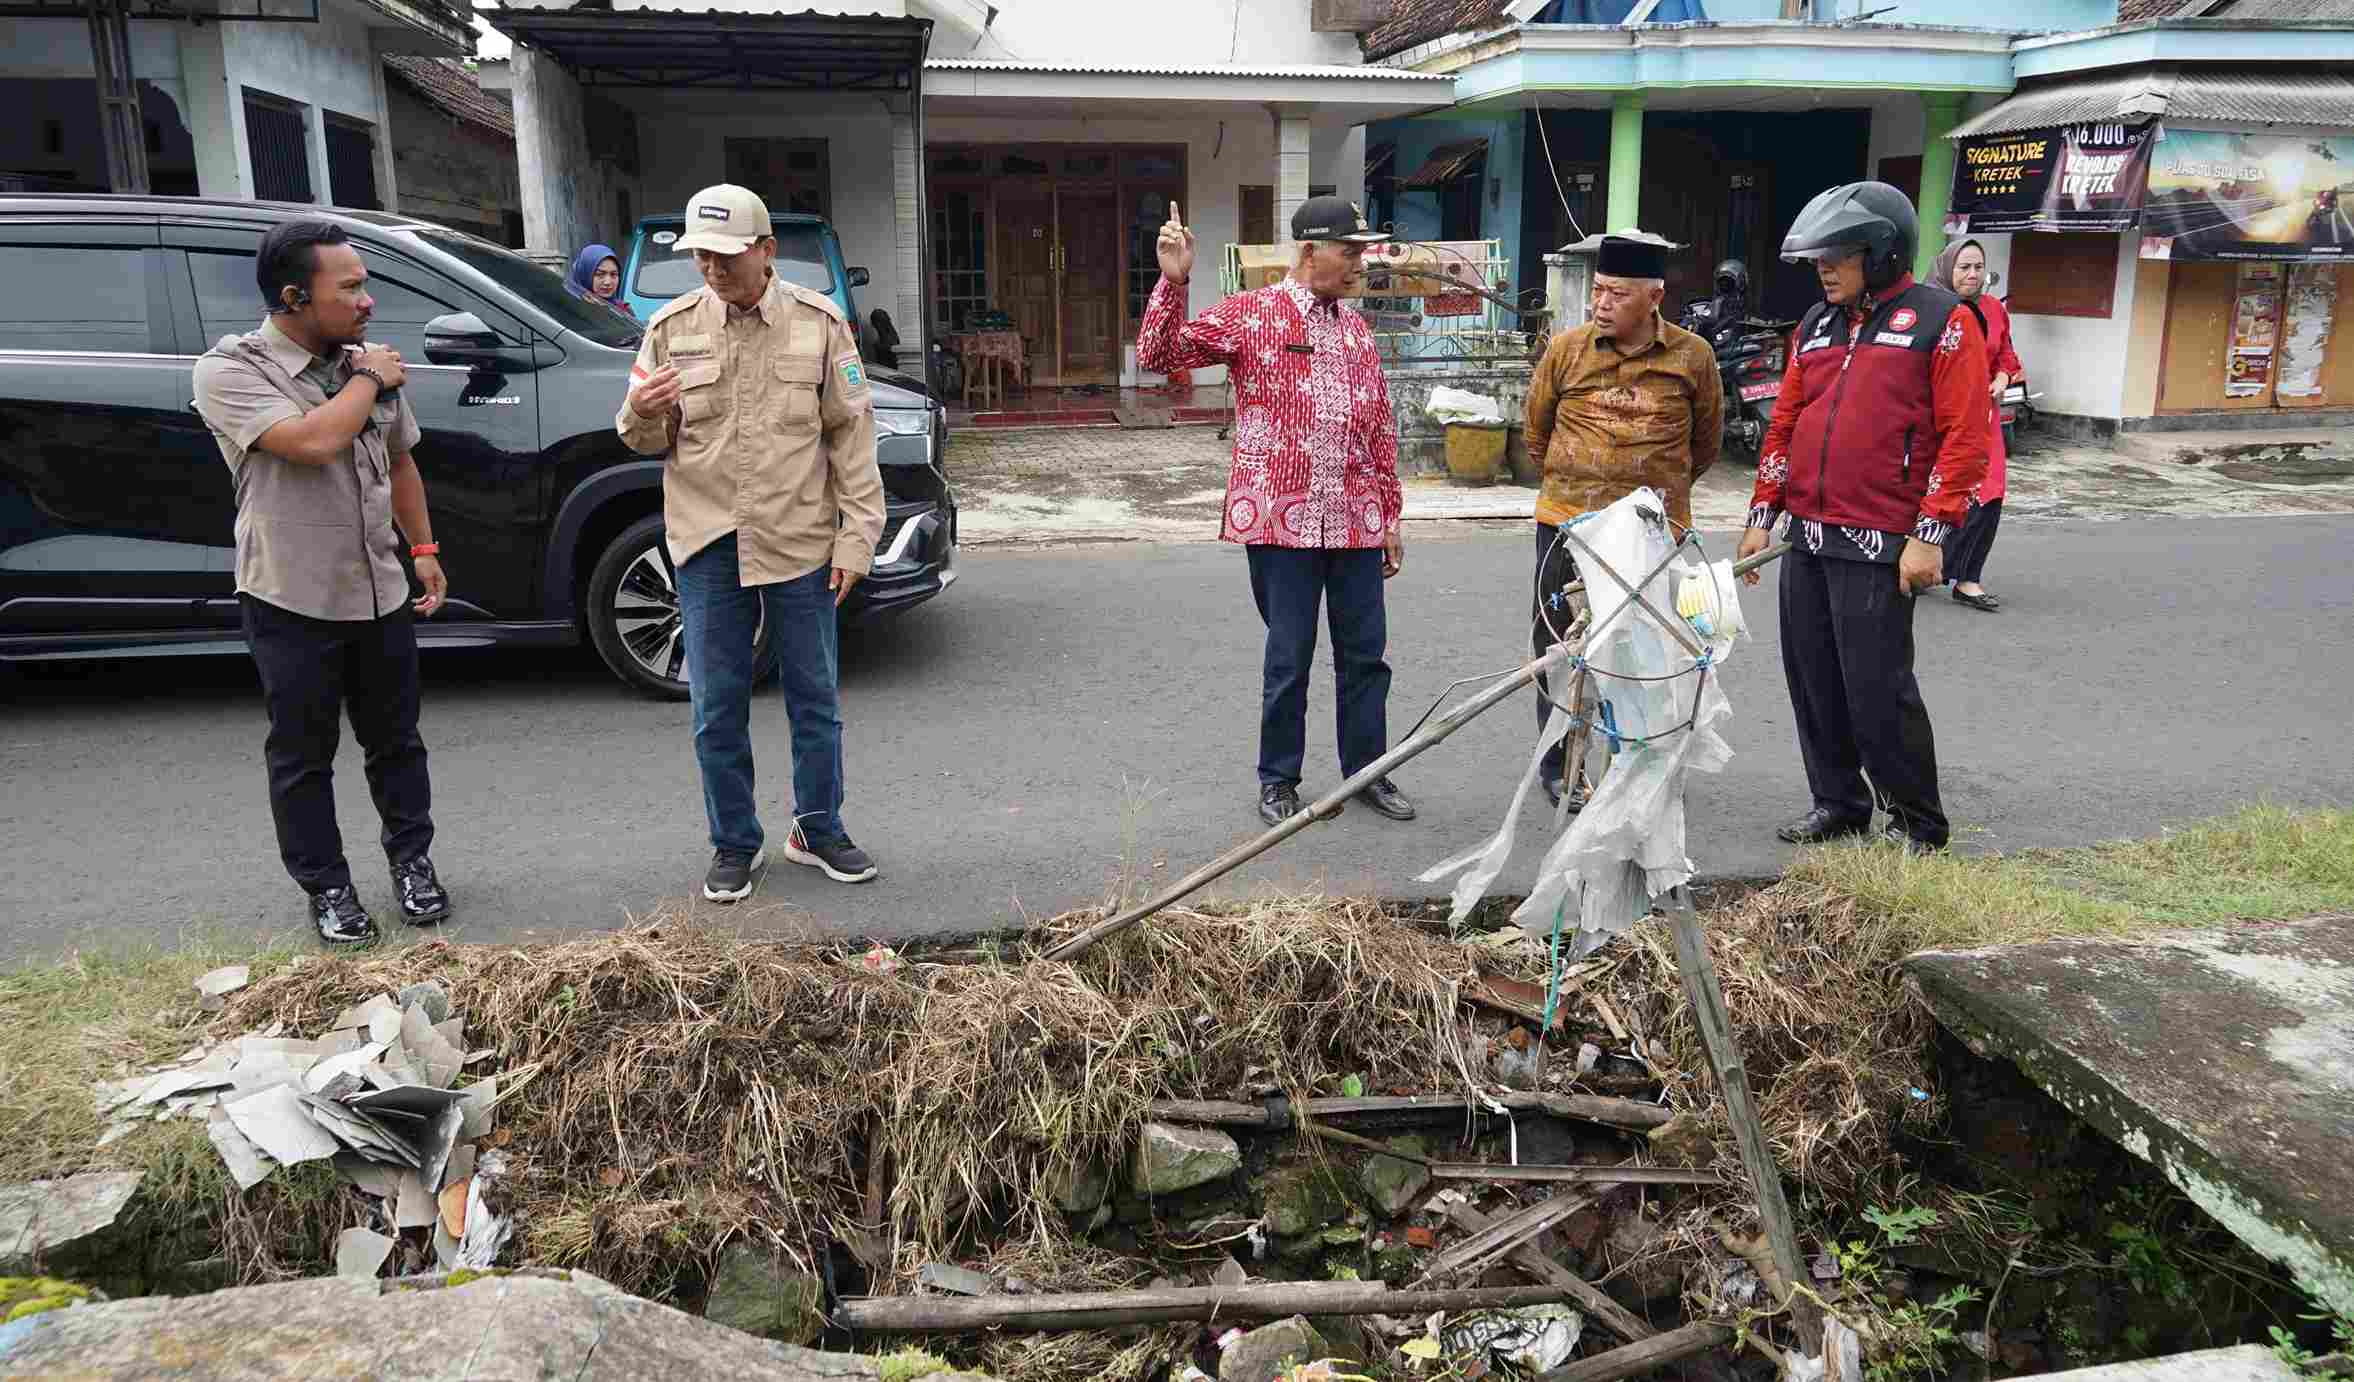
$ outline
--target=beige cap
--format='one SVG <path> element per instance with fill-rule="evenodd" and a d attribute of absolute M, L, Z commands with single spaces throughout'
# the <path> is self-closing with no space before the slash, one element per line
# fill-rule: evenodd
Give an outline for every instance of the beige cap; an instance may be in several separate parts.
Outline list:
<path fill-rule="evenodd" d="M 686 226 L 674 248 L 680 252 L 699 250 L 725 255 L 739 254 L 750 248 L 757 239 L 774 234 L 770 214 L 760 197 L 745 187 L 721 183 L 699 191 L 689 200 L 685 213 Z"/>

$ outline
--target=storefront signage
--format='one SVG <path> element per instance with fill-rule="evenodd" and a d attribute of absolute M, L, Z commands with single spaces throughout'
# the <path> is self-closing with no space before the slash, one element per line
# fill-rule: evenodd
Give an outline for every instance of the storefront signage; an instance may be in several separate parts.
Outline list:
<path fill-rule="evenodd" d="M 2181 260 L 2243 260 L 2325 262 L 2354 259 L 2354 135 L 2319 136 L 2173 128 L 2164 130 L 2152 153 L 2142 221 L 2142 257 Z"/>
<path fill-rule="evenodd" d="M 1986 233 L 2041 230 L 2116 232 L 2133 228 L 2139 220 L 2149 165 L 2151 124 L 2088 123 L 2030 131 L 1972 137 L 1959 142 L 1950 207 L 1959 231 Z"/>

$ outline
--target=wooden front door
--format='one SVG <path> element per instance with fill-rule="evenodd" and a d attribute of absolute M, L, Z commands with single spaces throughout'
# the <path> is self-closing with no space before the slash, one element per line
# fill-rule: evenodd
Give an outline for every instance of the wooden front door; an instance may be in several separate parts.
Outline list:
<path fill-rule="evenodd" d="M 1064 383 L 1116 383 L 1121 366 L 1120 287 L 1120 244 L 1117 195 L 1112 188 L 1059 189 L 1057 211 L 1061 341 L 1060 381 Z"/>
<path fill-rule="evenodd" d="M 991 278 L 996 306 L 1010 317 L 1025 343 L 1032 383 L 1051 383 L 1057 378 L 1059 322 L 1056 289 L 1055 199 L 1051 187 L 1000 187 L 994 197 L 995 238 Z"/>

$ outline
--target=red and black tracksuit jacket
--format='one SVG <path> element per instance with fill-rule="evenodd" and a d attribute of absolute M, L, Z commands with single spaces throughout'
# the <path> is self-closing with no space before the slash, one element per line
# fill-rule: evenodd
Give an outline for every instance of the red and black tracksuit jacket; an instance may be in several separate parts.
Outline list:
<path fill-rule="evenodd" d="M 1906 276 L 1887 289 L 1843 310 L 1820 302 L 1805 315 L 1791 339 L 1788 364 L 1763 446 L 1748 526 L 1770 528 L 1784 511 L 1798 521 L 1794 538 L 1809 552 L 1871 561 L 1896 562 L 1907 537 L 1941 545 L 1963 523 L 1968 497 L 1986 472 L 1989 454 L 1986 345 L 1978 318 L 1951 293 Z"/>

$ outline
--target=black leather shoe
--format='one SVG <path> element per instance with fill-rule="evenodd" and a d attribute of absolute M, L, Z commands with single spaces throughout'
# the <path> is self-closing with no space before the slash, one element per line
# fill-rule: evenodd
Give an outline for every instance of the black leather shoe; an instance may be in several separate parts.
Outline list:
<path fill-rule="evenodd" d="M 1952 592 L 1952 599 L 1956 602 L 1983 612 L 1995 612 L 2001 608 L 2001 600 L 1987 591 L 1974 595 L 1965 593 L 1957 587 Z"/>
<path fill-rule="evenodd" d="M 1566 784 L 1564 776 L 1546 775 L 1540 781 L 1550 805 L 1560 807 Z M 1573 815 L 1579 813 L 1588 800 L 1588 792 L 1583 783 L 1571 794 L 1567 812 Z"/>
<path fill-rule="evenodd" d="M 1943 852 L 1947 847 L 1947 841 L 1927 839 L 1913 835 L 1900 821 L 1892 819 L 1878 833 L 1876 838 L 1879 843 L 1891 845 L 1916 856 Z"/>
<path fill-rule="evenodd" d="M 428 858 L 421 856 L 393 867 L 392 881 L 402 920 L 410 926 L 433 925 L 451 916 L 452 906 L 448 893 L 439 882 L 433 866 Z"/>
<path fill-rule="evenodd" d="M 1263 784 L 1258 810 L 1262 820 L 1271 826 L 1280 824 L 1303 809 L 1297 793 L 1296 784 Z"/>
<path fill-rule="evenodd" d="M 353 889 L 347 885 L 323 889 L 309 896 L 312 921 L 321 941 L 332 946 L 370 944 L 378 939 L 378 931 L 372 919 L 359 902 Z"/>
<path fill-rule="evenodd" d="M 1869 818 L 1857 819 L 1842 816 L 1827 808 L 1816 807 L 1800 818 L 1782 827 L 1776 832 L 1779 839 L 1792 844 L 1812 844 L 1866 834 L 1870 826 Z"/>
<path fill-rule="evenodd" d="M 1411 802 L 1388 778 L 1384 777 L 1359 790 L 1354 796 L 1378 813 L 1392 820 L 1407 821 L 1415 819 L 1417 812 Z"/>

